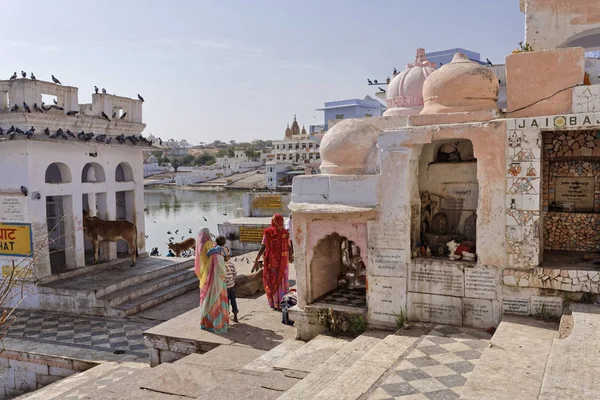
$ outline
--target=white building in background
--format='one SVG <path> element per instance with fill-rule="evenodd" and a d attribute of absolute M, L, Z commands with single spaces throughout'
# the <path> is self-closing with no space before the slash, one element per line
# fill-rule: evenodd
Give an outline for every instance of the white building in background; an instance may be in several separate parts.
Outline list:
<path fill-rule="evenodd" d="M 127 219 L 137 227 L 137 252 L 145 253 L 143 178 L 143 152 L 152 148 L 140 142 L 133 144 L 128 140 L 120 144 L 120 138 L 132 135 L 139 136 L 145 128 L 142 118 L 142 101 L 101 93 L 92 94 L 92 104 L 78 104 L 78 88 L 39 80 L 17 79 L 0 81 L 0 128 L 4 135 L 0 136 L 0 159 L 10 173 L 0 174 L 0 259 L 4 276 L 10 272 L 10 264 L 33 265 L 27 278 L 33 294 L 25 298 L 20 307 L 37 308 L 36 285 L 52 278 L 55 274 L 86 267 L 85 249 L 91 246 L 84 238 L 82 211 L 88 209 L 90 214 L 108 220 Z M 117 259 L 117 250 L 126 251 L 128 247 L 114 242 L 102 242 L 100 250 L 101 259 Z M 43 96 L 54 96 L 58 105 L 44 112 L 38 111 Z M 82 132 L 94 132 L 95 136 L 86 142 L 76 137 Z M 123 118 L 106 119 L 103 114 L 110 116 L 115 113 Z M 30 134 L 7 133 L 17 129 Z M 24 103 L 31 109 L 26 113 Z"/>

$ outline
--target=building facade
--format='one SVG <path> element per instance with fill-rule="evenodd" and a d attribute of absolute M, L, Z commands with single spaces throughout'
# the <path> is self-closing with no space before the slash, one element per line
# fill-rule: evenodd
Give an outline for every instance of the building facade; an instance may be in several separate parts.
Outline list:
<path fill-rule="evenodd" d="M 329 121 L 336 120 L 340 120 L 354 118 L 377 117 L 382 115 L 385 110 L 385 106 L 377 100 L 367 95 L 364 99 L 351 99 L 326 102 L 323 107 L 316 110 L 324 112 L 324 121 L 323 125 L 311 125 L 309 128 L 310 134 L 317 134 L 325 131 L 328 129 Z"/>

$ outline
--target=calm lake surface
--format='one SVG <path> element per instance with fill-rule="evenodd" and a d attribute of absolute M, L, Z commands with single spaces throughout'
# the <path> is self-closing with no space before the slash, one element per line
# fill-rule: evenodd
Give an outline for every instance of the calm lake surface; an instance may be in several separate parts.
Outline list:
<path fill-rule="evenodd" d="M 173 237 L 175 242 L 179 242 L 190 237 L 196 238 L 198 230 L 203 227 L 208 227 L 214 235 L 218 234 L 217 225 L 231 219 L 243 216 L 242 203 L 243 192 L 207 192 L 167 189 L 169 190 L 145 190 L 144 195 L 145 207 L 149 210 L 145 212 L 146 246 L 146 250 L 149 254 L 153 247 L 158 247 L 160 254 L 165 255 L 168 250 L 167 245 L 169 237 Z M 191 228 L 192 234 L 188 233 Z M 175 230 L 179 231 L 176 235 Z M 170 231 L 171 235 L 166 233 Z"/>

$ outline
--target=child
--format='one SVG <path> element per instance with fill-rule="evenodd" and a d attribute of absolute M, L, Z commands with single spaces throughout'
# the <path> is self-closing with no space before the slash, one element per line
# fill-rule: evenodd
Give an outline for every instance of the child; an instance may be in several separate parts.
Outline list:
<path fill-rule="evenodd" d="M 237 274 L 235 266 L 230 260 L 230 253 L 229 249 L 225 246 L 225 259 L 227 271 L 227 275 L 226 280 L 228 296 L 229 300 L 231 303 L 232 311 L 234 316 L 233 319 L 234 322 L 238 323 L 238 319 L 237 317 L 238 311 L 236 298 L 235 287 L 235 278 Z"/>

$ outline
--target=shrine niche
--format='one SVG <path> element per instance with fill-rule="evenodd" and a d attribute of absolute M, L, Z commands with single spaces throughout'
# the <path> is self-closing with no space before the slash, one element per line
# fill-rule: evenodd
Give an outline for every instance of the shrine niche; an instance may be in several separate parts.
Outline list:
<path fill-rule="evenodd" d="M 419 160 L 419 185 L 420 207 L 416 208 L 420 211 L 420 223 L 416 231 L 412 232 L 416 246 L 412 253 L 413 257 L 448 256 L 450 252 L 447 244 L 454 241 L 459 245 L 466 242 L 467 252 L 474 252 L 476 239 L 476 216 L 479 193 L 477 178 L 477 161 L 474 156 L 472 143 L 468 140 L 446 140 L 424 145 Z M 458 254 L 454 259 L 460 259 L 462 255 Z M 466 246 L 460 246 L 460 251 L 464 250 Z"/>
<path fill-rule="evenodd" d="M 583 131 L 572 131 L 548 132 L 543 134 L 543 146 L 542 203 L 544 238 L 544 248 L 552 256 L 552 251 L 568 251 L 587 252 L 600 250 L 600 134 L 596 131 Z"/>

